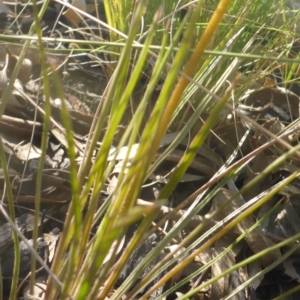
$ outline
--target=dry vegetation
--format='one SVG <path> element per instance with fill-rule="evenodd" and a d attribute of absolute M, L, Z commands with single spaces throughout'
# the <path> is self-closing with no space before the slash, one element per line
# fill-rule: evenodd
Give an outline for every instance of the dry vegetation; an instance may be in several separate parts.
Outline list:
<path fill-rule="evenodd" d="M 153 1 L 147 5 L 144 1 L 74 1 L 73 5 L 82 12 L 77 14 L 67 2 L 55 1 L 22 2 L 0 1 L 0 153 L 1 165 L 0 248 L 2 276 L 0 283 L 3 299 L 41 299 L 183 299 L 206 300 L 236 299 L 240 300 L 300 299 L 300 208 L 299 204 L 300 188 L 299 114 L 300 108 L 298 18 L 297 11 L 291 12 L 292 6 L 280 1 L 279 9 L 271 3 L 253 0 L 249 9 L 240 0 L 230 1 L 222 0 L 217 11 L 218 1 Z"/>

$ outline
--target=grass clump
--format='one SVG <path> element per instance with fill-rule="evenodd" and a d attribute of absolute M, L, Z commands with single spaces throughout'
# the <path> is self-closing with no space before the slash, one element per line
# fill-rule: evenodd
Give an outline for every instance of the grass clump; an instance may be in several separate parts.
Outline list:
<path fill-rule="evenodd" d="M 252 1 L 250 8 L 238 0 L 208 1 L 136 1 L 103 1 L 107 24 L 99 19 L 100 11 L 91 15 L 78 11 L 83 20 L 77 23 L 62 12 L 54 23 L 50 33 L 43 26 L 49 3 L 45 3 L 38 11 L 36 2 L 31 10 L 35 22 L 24 37 L 26 41 L 19 54 L 7 87 L 3 87 L 1 111 L 3 121 L 8 116 L 40 124 L 39 132 L 34 125 L 26 138 L 31 144 L 26 157 L 21 157 L 17 143 L 12 155 L 19 164 L 31 164 L 32 157 L 39 159 L 36 169 L 17 169 L 22 184 L 34 179 L 35 201 L 25 206 L 35 210 L 33 245 L 28 247 L 35 258 L 40 232 L 39 223 L 42 210 L 47 217 L 61 220 L 59 242 L 51 248 L 53 258 L 38 263 L 43 266 L 45 289 L 41 297 L 45 299 L 190 299 L 229 299 L 235 295 L 241 299 L 251 292 L 258 298 L 269 292 L 263 285 L 276 270 L 283 278 L 293 273 L 291 255 L 298 250 L 298 213 L 295 199 L 299 173 L 298 124 L 299 115 L 297 31 L 291 30 L 299 12 L 290 14 L 291 5 L 281 1 L 280 8 L 287 12 L 279 22 L 278 6 L 272 1 Z M 15 82 L 19 80 L 23 57 L 30 57 L 32 49 L 38 49 L 40 74 L 28 82 L 23 82 L 24 88 L 20 94 L 31 105 L 19 114 L 11 106 L 10 101 Z M 92 86 L 83 87 L 86 98 L 94 97 L 85 112 L 73 104 L 68 79 L 74 84 L 78 69 L 94 80 Z M 15 220 L 15 210 L 20 207 L 19 196 L 28 193 L 20 187 L 17 192 L 11 186 L 17 182 L 15 173 L 3 172 L 5 186 L 11 221 Z M 62 157 L 70 163 L 66 166 L 47 167 L 56 151 L 54 145 L 63 151 Z M 31 102 L 29 83 L 40 81 L 43 94 Z M 8 153 L 3 142 L 0 146 L 2 168 L 9 171 Z M 11 284 L 10 299 L 20 296 L 19 281 L 16 275 Z M 34 293 L 36 261 L 32 258 L 29 290 Z M 26 238 L 16 229 L 13 237 L 15 257 L 19 257 L 18 239 Z M 286 293 L 297 292 L 296 284 L 280 286 Z M 3 36 L 13 42 L 17 37 L 4 31 Z M 63 213 L 59 208 L 61 196 L 65 198 Z M 13 265 L 17 274 L 21 261 L 15 260 Z M 290 217 L 296 225 L 291 229 L 286 223 Z M 50 222 L 42 233 L 47 233 L 54 226 Z M 274 288 L 272 297 L 283 298 Z M 37 48 L 29 46 L 34 39 L 39 44 Z M 55 28 L 61 33 L 59 38 L 54 36 Z M 41 150 L 33 155 L 33 145 Z M 54 105 L 58 99 L 60 104 L 58 108 Z"/>

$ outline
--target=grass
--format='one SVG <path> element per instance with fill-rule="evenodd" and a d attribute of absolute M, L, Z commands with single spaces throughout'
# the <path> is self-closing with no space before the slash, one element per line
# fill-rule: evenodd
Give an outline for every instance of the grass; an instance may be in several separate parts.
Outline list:
<path fill-rule="evenodd" d="M 298 178 L 299 171 L 293 172 L 277 185 L 272 186 L 268 192 L 260 195 L 250 207 L 245 202 L 236 213 L 232 212 L 223 220 L 227 225 L 214 227 L 206 234 L 206 229 L 211 219 L 264 179 L 283 163 L 299 156 L 299 146 L 288 143 L 282 136 L 288 130 L 295 130 L 297 119 L 283 132 L 273 134 L 259 123 L 235 109 L 248 89 L 261 78 L 279 69 L 283 78 L 282 85 L 286 86 L 291 82 L 297 82 L 298 55 L 291 55 L 290 45 L 298 36 L 289 30 L 298 15 L 285 19 L 285 15 L 277 15 L 278 7 L 271 1 L 253 0 L 250 7 L 245 7 L 240 0 L 208 1 L 210 2 L 176 1 L 137 1 L 103 1 L 108 23 L 109 41 L 94 41 L 87 44 L 86 40 L 59 38 L 56 42 L 77 44 L 77 48 L 69 55 L 75 57 L 78 52 L 105 53 L 106 57 L 116 63 L 107 67 L 107 84 L 102 96 L 104 100 L 98 106 L 79 165 L 77 161 L 76 139 L 72 132 L 72 121 L 66 105 L 62 100 L 61 118 L 65 133 L 68 155 L 70 159 L 69 178 L 73 196 L 68 208 L 62 233 L 56 251 L 45 293 L 45 299 L 121 299 L 125 295 L 130 299 L 147 299 L 157 290 L 173 280 L 173 285 L 156 299 L 162 299 L 197 277 L 219 258 L 225 258 L 237 242 L 253 231 L 260 223 L 255 223 L 248 232 L 240 231 L 240 236 L 213 260 L 179 281 L 174 278 L 231 231 Z M 193 162 L 199 158 L 198 153 L 214 135 L 224 143 L 215 131 L 226 122 L 229 116 L 250 123 L 243 137 L 239 136 L 236 148 L 217 164 L 217 172 L 173 210 L 174 215 L 182 207 L 187 211 L 164 235 L 161 241 L 140 262 L 133 273 L 128 276 L 121 285 L 116 285 L 119 276 L 134 250 L 158 228 L 163 228 L 170 215 L 161 220 L 156 220 L 159 209 L 168 202 L 181 179 L 188 171 Z M 262 153 L 272 144 L 278 144 L 286 150 L 271 164 L 227 199 L 227 203 L 211 213 L 207 222 L 203 222 L 178 242 L 178 247 L 158 261 L 137 284 L 131 285 L 173 240 L 177 240 L 189 221 L 214 201 L 214 197 L 244 170 L 258 153 Z M 41 145 L 42 153 L 37 177 L 35 212 L 37 217 L 40 212 L 43 165 L 46 156 L 47 140 L 51 123 L 50 95 L 44 43 L 51 38 L 43 37 L 38 19 L 45 13 L 47 2 L 39 12 L 35 11 L 35 23 L 25 38 L 25 43 L 7 89 L 3 95 L 0 116 L 4 111 L 12 88 L 30 41 L 35 39 L 39 45 L 45 100 L 44 128 Z M 172 152 L 178 148 L 188 135 L 189 142 L 175 167 L 168 170 L 167 182 L 151 206 L 144 207 L 136 205 L 146 182 L 157 171 Z M 282 242 L 257 252 L 210 279 L 180 295 L 178 299 L 188 299 L 224 277 L 228 276 L 238 269 L 258 260 L 300 238 L 297 234 Z M 113 190 L 99 206 L 99 195 L 105 190 L 118 159 L 118 154 L 125 149 L 126 153 L 122 158 L 122 165 Z M 242 150 L 252 130 L 265 133 L 268 142 L 244 155 Z M 139 225 L 122 252 L 117 253 L 131 225 L 138 221 Z M 166 134 L 178 132 L 177 136 L 157 155 Z M 264 273 L 269 272 L 296 249 L 297 245 L 282 257 L 265 268 Z M 10 207 L 10 217 L 14 220 L 10 183 L 6 173 L 6 186 Z M 114 139 L 116 132 L 126 119 L 125 132 L 116 145 Z M 54 71 L 53 80 L 60 98 L 64 99 L 62 86 Z M 159 274 L 163 275 L 142 295 L 138 294 Z M 16 299 L 17 281 L 15 277 L 10 298 Z M 141 85 L 144 90 L 139 99 L 134 99 L 136 91 Z M 1 145 L 1 165 L 5 168 L 4 151 Z M 252 284 L 255 277 L 244 282 L 243 289 Z M 32 292 L 35 276 L 33 271 L 30 284 Z M 142 85 L 141 80 L 146 72 L 147 84 Z M 38 236 L 37 223 L 33 236 L 35 241 Z M 129 106 L 135 107 L 128 118 Z M 216 157 L 213 150 L 209 149 L 210 157 Z M 95 154 L 99 139 L 102 145 Z M 227 293 L 222 299 L 230 299 Z M 32 260 L 32 271 L 36 261 Z M 229 295 L 239 292 L 238 288 Z M 187 9 L 183 17 L 183 7 Z M 14 248 L 18 257 L 18 247 Z M 18 270 L 18 260 L 14 266 Z M 282 0 L 282 8 L 286 9 Z M 251 68 L 244 67 L 251 64 Z"/>

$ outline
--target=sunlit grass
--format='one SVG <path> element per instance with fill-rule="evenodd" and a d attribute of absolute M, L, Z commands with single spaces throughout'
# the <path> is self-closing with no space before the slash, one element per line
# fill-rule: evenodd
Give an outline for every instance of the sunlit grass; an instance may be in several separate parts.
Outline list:
<path fill-rule="evenodd" d="M 145 299 L 194 259 L 196 255 L 206 250 L 221 236 L 225 234 L 282 188 L 297 177 L 298 173 L 292 174 L 282 185 L 275 188 L 256 205 L 244 210 L 221 230 L 211 232 L 212 236 L 204 243 L 205 222 L 184 239 L 177 250 L 182 249 L 182 253 L 176 257 L 170 254 L 150 272 L 130 291 L 130 287 L 134 280 L 186 225 L 188 221 L 208 203 L 219 189 L 225 186 L 239 168 L 249 161 L 239 162 L 235 169 L 225 172 L 233 160 L 224 165 L 223 175 L 219 175 L 218 180 L 207 183 L 198 195 L 189 201 L 186 213 L 145 258 L 120 287 L 114 286 L 130 255 L 151 229 L 158 209 L 172 193 L 211 131 L 235 106 L 241 96 L 260 75 L 244 81 L 238 75 L 247 64 L 251 63 L 254 70 L 269 73 L 281 64 L 285 67 L 284 78 L 286 83 L 297 79 L 297 66 L 300 57 L 290 55 L 290 44 L 298 35 L 289 31 L 297 15 L 287 18 L 278 14 L 273 1 L 253 0 L 247 8 L 241 0 L 201 1 L 138 1 L 104 1 L 108 24 L 117 30 L 110 31 L 109 41 L 102 42 L 61 38 L 57 39 L 42 37 L 41 31 L 37 26 L 37 37 L 32 36 L 34 28 L 25 37 L 24 54 L 31 40 L 38 41 L 40 54 L 45 51 L 41 41 L 76 44 L 70 56 L 75 56 L 82 53 L 107 54 L 116 62 L 110 70 L 103 99 L 95 114 L 82 164 L 77 168 L 74 140 L 69 114 L 64 104 L 62 112 L 71 162 L 70 178 L 73 194 L 52 268 L 57 278 L 49 277 L 46 299 L 65 299 L 70 295 L 76 299 L 120 299 L 125 294 L 132 298 L 157 275 L 167 269 L 172 268 L 141 299 Z M 188 134 L 190 143 L 175 170 L 171 172 L 166 185 L 151 209 L 135 206 L 146 178 L 157 168 L 167 154 L 174 150 Z M 99 196 L 104 187 L 116 161 L 117 154 L 124 145 L 128 150 L 114 190 L 107 198 L 105 203 L 98 207 Z M 148 80 L 140 99 L 133 99 L 138 103 L 128 120 L 125 131 L 118 145 L 113 145 L 114 136 L 124 117 L 145 70 Z M 273 170 L 281 163 L 299 152 L 299 148 L 289 146 L 290 150 L 243 189 L 249 188 Z M 129 226 L 138 220 L 142 222 L 120 257 L 116 253 Z M 155 157 L 165 133 L 179 131 L 177 137 L 159 158 Z M 219 277 L 224 276 L 242 266 L 266 254 L 266 250 L 233 267 Z M 186 299 L 219 278 L 212 278 L 179 299 Z M 47 71 L 45 63 L 42 67 L 46 100 L 50 97 L 47 80 Z M 43 150 L 49 127 L 50 109 L 46 109 Z M 106 129 L 96 156 L 94 151 L 104 127 Z M 6 97 L 12 84 L 11 82 L 3 97 L 0 115 L 4 110 Z M 107 161 L 113 146 L 116 150 L 116 158 Z M 133 158 L 130 153 L 135 143 L 140 143 Z M 51 53 L 70 52 L 69 48 L 62 51 L 52 49 Z M 90 240 L 91 231 L 96 222 L 96 232 Z M 149 105 L 152 112 L 146 116 L 145 111 Z M 39 202 L 37 201 L 35 214 L 39 214 Z M 204 114 L 208 115 L 205 122 L 200 118 Z M 62 89 L 56 77 L 57 90 Z M 199 276 L 198 272 L 191 275 L 190 279 Z M 197 235 L 199 240 L 192 243 Z M 17 65 L 12 81 L 17 73 Z M 173 289 L 180 287 L 181 281 Z M 163 295 L 171 294 L 171 289 Z"/>

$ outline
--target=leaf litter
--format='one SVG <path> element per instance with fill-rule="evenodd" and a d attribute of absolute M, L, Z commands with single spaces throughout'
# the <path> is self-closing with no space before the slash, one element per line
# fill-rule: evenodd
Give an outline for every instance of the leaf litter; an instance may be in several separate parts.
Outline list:
<path fill-rule="evenodd" d="M 86 138 L 93 120 L 93 113 L 102 97 L 106 83 L 102 65 L 94 67 L 87 55 L 79 58 L 48 52 L 46 57 L 49 70 L 57 69 L 62 80 L 65 99 L 61 100 L 55 88 L 51 87 L 52 123 L 48 136 L 47 151 L 42 180 L 41 200 L 43 213 L 39 219 L 40 235 L 38 242 L 38 253 L 45 263 L 51 265 L 72 193 L 69 175 L 68 141 L 62 126 L 60 112 L 63 100 L 69 109 L 76 146 L 76 155 L 79 168 L 87 143 Z M 43 88 L 39 82 L 40 63 L 37 49 L 33 47 L 27 51 L 0 123 L 0 133 L 9 167 L 9 174 L 17 217 L 15 223 L 19 231 L 32 243 L 31 236 L 33 227 L 35 188 L 41 153 L 41 140 L 43 121 Z M 219 275 L 243 260 L 283 241 L 300 231 L 300 208 L 299 204 L 300 182 L 297 178 L 292 184 L 284 188 L 256 211 L 240 222 L 234 229 L 214 243 L 208 250 L 196 256 L 193 262 L 164 286 L 151 295 L 150 299 L 161 297 L 168 289 L 184 280 L 184 284 L 163 299 L 176 299 L 214 277 Z M 272 139 L 262 131 L 241 117 L 223 119 L 216 125 L 204 146 L 199 149 L 196 157 L 165 205 L 160 206 L 156 219 L 157 223 L 167 216 L 168 221 L 161 225 L 136 248 L 118 278 L 115 288 L 123 284 L 127 278 L 133 274 L 143 260 L 160 242 L 173 225 L 187 214 L 188 208 L 175 209 L 211 179 L 240 144 L 240 139 L 250 130 L 238 151 L 235 162 Z M 281 144 L 275 143 L 251 159 L 228 183 L 223 186 L 200 211 L 193 215 L 169 246 L 162 249 L 153 260 L 136 275 L 135 284 L 139 283 L 151 269 L 171 253 L 176 252 L 181 241 L 198 226 L 204 224 L 207 231 L 220 225 L 228 216 L 241 213 L 251 201 L 257 201 L 288 176 L 299 169 L 299 159 L 294 157 L 279 166 L 250 189 L 232 200 L 237 191 L 259 175 L 286 150 Z M 262 274 L 262 271 L 277 261 L 298 242 L 296 241 L 278 249 L 236 270 L 197 292 L 191 299 L 224 299 L 247 281 L 254 278 L 246 288 L 236 292 L 232 299 L 270 299 L 300 283 L 299 249 L 269 272 Z M 270 78 L 266 77 L 250 85 L 237 105 L 237 111 L 257 122 L 260 126 L 277 135 L 285 131 L 299 116 L 299 93 L 295 85 L 289 89 L 283 88 Z M 166 154 L 162 162 L 145 183 L 136 204 L 141 207 L 151 207 L 168 179 L 169 175 L 179 162 L 189 144 L 187 136 L 176 148 Z M 0 251 L 2 259 L 2 277 L 6 287 L 10 285 L 14 261 L 14 251 L 11 224 L 1 215 L 0 222 Z M 99 207 L 112 195 L 123 167 L 124 160 L 128 154 L 128 146 L 119 149 L 112 147 L 107 162 L 114 162 L 114 167 L 99 198 Z M 0 91 L 3 95 L 20 54 L 21 46 L 0 47 Z M 21 240 L 21 266 L 19 278 L 20 289 L 19 297 L 29 298 L 26 277 L 30 271 L 31 256 L 28 245 Z M 4 32 L 14 10 L 21 10 L 22 4 L 0 1 L 0 13 L 8 22 L 1 22 L 0 30 Z M 110 255 L 120 255 L 138 228 L 137 222 L 131 226 L 122 240 L 106 257 L 105 264 L 111 259 Z M 51 28 L 59 10 L 56 5 L 50 5 L 41 25 Z M 81 18 L 72 9 L 67 9 L 61 17 L 62 21 L 73 26 L 80 24 Z M 156 159 L 160 158 L 179 133 L 171 132 L 164 136 Z M 175 262 L 165 269 L 148 285 L 139 291 L 139 298 L 183 257 L 174 254 Z M 44 287 L 36 290 L 36 297 L 43 297 L 47 277 L 42 265 L 37 264 L 39 281 Z M 20 15 L 19 28 L 13 26 L 10 31 L 23 33 L 28 32 L 28 19 Z M 1 168 L 0 183 L 3 208 L 7 209 L 4 175 Z M 299 130 L 283 139 L 292 146 L 298 142 Z M 130 148 L 129 161 L 136 156 L 137 144 Z M 76 7 L 86 10 L 86 2 L 74 1 Z M 58 27 L 59 36 L 70 37 L 63 27 Z M 205 241 L 187 245 L 195 250 Z M 245 235 L 238 244 L 234 242 L 240 235 Z M 288 299 L 299 299 L 298 293 Z M 103 8 L 99 4 L 100 14 L 103 15 Z M 61 71 L 60 64 L 64 65 L 65 70 Z M 130 167 L 130 161 L 126 166 L 125 171 Z M 75 33 L 79 39 L 83 34 Z M 8 289 L 3 296 L 10 295 Z M 189 276 L 200 270 L 196 276 Z M 41 109 L 35 114 L 37 106 Z M 223 256 L 216 260 L 223 251 Z"/>

